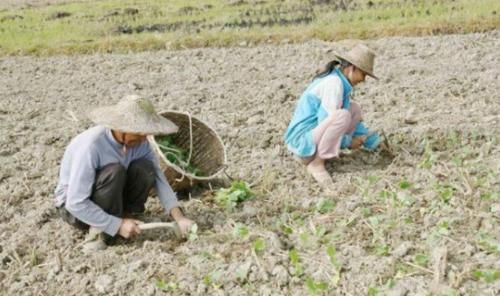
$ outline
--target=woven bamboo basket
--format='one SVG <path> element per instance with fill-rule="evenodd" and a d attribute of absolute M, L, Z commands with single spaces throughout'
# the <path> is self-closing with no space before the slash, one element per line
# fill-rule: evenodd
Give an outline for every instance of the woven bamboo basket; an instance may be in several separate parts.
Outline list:
<path fill-rule="evenodd" d="M 184 171 L 184 169 L 170 162 L 161 151 L 154 137 L 147 137 L 160 161 L 160 166 L 164 173 L 167 180 L 175 192 L 188 189 L 197 183 L 214 179 L 226 168 L 226 152 L 225 147 L 221 139 L 215 131 L 204 122 L 192 116 L 188 113 L 173 111 L 164 111 L 159 114 L 170 120 L 178 126 L 179 130 L 175 137 L 175 144 L 190 154 L 189 161 L 193 166 L 199 169 L 202 173 L 200 176 Z"/>

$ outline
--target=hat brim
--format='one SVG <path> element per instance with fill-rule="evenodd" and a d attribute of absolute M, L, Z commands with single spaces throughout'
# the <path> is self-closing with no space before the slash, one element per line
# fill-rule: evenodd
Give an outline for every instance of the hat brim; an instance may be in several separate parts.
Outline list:
<path fill-rule="evenodd" d="M 363 69 L 365 68 L 360 66 L 355 62 L 350 59 L 350 58 L 338 53 L 334 53 L 334 56 L 337 57 L 337 58 L 348 62 L 364 72 L 367 76 L 368 75 L 373 78 L 378 80 L 379 78 L 372 72 L 366 69 Z"/>
<path fill-rule="evenodd" d="M 127 133 L 131 133 L 147 135 L 159 135 L 170 134 L 178 132 L 179 127 L 171 121 L 157 114 L 153 114 L 147 118 L 135 117 L 137 118 L 128 117 L 127 114 L 117 114 L 115 106 L 107 106 L 105 107 L 97 108 L 90 113 L 89 118 L 96 124 L 107 127 L 111 129 Z"/>

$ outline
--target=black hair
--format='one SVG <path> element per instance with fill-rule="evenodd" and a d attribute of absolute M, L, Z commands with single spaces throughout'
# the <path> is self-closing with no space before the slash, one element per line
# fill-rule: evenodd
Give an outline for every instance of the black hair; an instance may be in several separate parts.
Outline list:
<path fill-rule="evenodd" d="M 351 65 L 351 63 L 341 59 L 338 60 L 333 60 L 329 62 L 322 68 L 318 70 L 313 78 L 314 81 L 314 79 L 326 76 L 332 72 L 335 68 L 339 67 L 343 69 Z"/>

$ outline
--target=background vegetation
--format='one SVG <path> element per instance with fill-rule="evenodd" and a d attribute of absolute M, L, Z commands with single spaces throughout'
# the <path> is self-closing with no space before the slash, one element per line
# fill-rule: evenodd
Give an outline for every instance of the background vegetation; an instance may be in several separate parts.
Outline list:
<path fill-rule="evenodd" d="M 166 0 L 104 0 L 100 1 L 87 1 L 57 2 L 51 5 L 28 6 L 4 8 L 0 13 L 0 55 L 42 55 L 105 52 L 125 52 L 173 48 L 241 46 L 260 43 L 299 42 L 313 38 L 324 40 L 359 39 L 398 35 L 418 35 L 477 32 L 495 29 L 500 26 L 499 10 L 500 2 L 495 0 L 395 0 L 391 1 L 371 0 L 311 0 L 307 1 L 291 0 L 274 1 L 238 0 L 227 1 L 205 0 L 196 1 Z"/>

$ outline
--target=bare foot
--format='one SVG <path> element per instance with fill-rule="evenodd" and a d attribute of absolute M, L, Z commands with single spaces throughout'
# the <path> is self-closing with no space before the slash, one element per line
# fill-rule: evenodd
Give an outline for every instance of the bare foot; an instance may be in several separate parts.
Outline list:
<path fill-rule="evenodd" d="M 320 185 L 324 187 L 331 188 L 333 185 L 333 181 L 330 175 L 327 171 L 324 165 L 324 160 L 323 160 L 316 158 L 307 165 L 307 170 Z"/>

